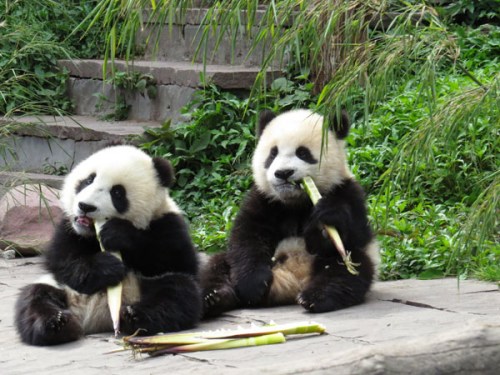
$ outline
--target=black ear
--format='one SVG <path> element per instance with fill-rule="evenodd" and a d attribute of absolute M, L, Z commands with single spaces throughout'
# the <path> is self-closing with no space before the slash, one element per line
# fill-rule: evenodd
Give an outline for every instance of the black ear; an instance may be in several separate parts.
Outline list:
<path fill-rule="evenodd" d="M 349 134 L 350 124 L 349 117 L 345 109 L 342 109 L 340 114 L 334 113 L 330 118 L 330 127 L 335 133 L 338 139 L 344 139 Z"/>
<path fill-rule="evenodd" d="M 273 112 L 269 110 L 264 110 L 266 111 L 261 112 L 259 116 L 259 120 L 257 126 L 257 137 L 260 137 L 265 128 L 276 116 Z"/>
<path fill-rule="evenodd" d="M 157 171 L 158 177 L 162 186 L 167 187 L 171 187 L 175 179 L 174 174 L 174 170 L 170 162 L 164 159 L 158 157 L 154 157 L 153 162 L 154 166 Z"/>

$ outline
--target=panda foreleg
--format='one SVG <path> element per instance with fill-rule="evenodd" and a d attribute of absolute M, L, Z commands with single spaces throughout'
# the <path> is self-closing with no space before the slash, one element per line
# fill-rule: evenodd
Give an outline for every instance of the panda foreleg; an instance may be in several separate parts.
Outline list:
<path fill-rule="evenodd" d="M 62 289 L 57 288 L 51 285 L 40 283 L 36 283 L 27 286 L 22 289 L 17 301 L 15 311 L 15 322 L 22 341 L 28 344 L 35 345 L 52 345 L 64 343 L 77 340 L 83 335 L 83 329 L 77 317 L 69 310 L 66 291 Z"/>
<path fill-rule="evenodd" d="M 201 281 L 203 302 L 203 317 L 215 317 L 227 311 L 237 308 L 239 303 L 236 293 L 230 279 L 230 267 L 226 259 L 226 253 L 219 253 L 211 256 L 207 263 L 202 268 L 200 277 Z"/>
<path fill-rule="evenodd" d="M 371 284 L 373 276 L 372 265 L 369 259 L 365 256 L 360 262 L 361 264 L 358 269 L 359 275 L 353 275 L 347 271 L 345 266 L 338 257 L 316 257 L 314 261 L 311 277 L 309 282 L 297 298 L 297 302 L 310 312 L 317 313 L 332 311 L 341 309 L 359 304 L 363 302 Z"/>
<path fill-rule="evenodd" d="M 126 334 L 132 334 L 137 332 L 141 335 L 150 335 L 162 332 L 172 332 L 192 328 L 198 323 L 202 312 L 201 295 L 198 284 L 193 276 L 179 273 L 167 273 L 161 276 L 149 277 L 139 277 L 140 289 L 141 296 L 139 301 L 130 305 L 122 306 L 120 315 L 121 331 Z"/>

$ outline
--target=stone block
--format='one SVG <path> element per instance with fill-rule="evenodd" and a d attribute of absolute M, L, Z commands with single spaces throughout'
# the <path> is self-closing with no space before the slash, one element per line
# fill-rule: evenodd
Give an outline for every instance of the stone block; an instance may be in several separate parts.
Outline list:
<path fill-rule="evenodd" d="M 59 202 L 59 190 L 40 184 L 24 184 L 11 188 L 0 200 L 0 248 L 5 251 L 10 250 L 14 250 L 19 254 L 23 256 L 30 256 L 39 254 L 44 251 L 50 240 L 54 232 L 55 225 L 60 221 L 63 216 L 63 212 Z"/>

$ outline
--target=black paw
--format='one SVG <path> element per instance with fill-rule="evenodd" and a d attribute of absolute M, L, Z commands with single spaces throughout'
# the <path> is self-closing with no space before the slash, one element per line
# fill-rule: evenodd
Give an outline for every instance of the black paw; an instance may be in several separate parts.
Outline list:
<path fill-rule="evenodd" d="M 132 222 L 122 219 L 114 218 L 107 221 L 103 226 L 99 234 L 103 247 L 108 251 L 125 252 L 133 248 L 134 244 L 137 243 L 137 235 L 139 230 L 133 226 Z"/>
<path fill-rule="evenodd" d="M 136 333 L 136 331 L 140 329 L 140 323 L 141 319 L 137 311 L 133 306 L 128 305 L 126 306 L 122 306 L 120 314 L 120 332 L 127 334 L 132 334 Z M 145 334 L 145 331 L 141 331 L 137 334 Z"/>
<path fill-rule="evenodd" d="M 358 291 L 354 282 L 352 288 L 347 285 L 342 285 L 342 281 L 339 281 L 338 285 L 326 284 L 311 286 L 302 292 L 301 292 L 297 298 L 297 303 L 304 307 L 308 311 L 312 313 L 320 313 L 338 310 L 359 304 L 363 302 L 366 291 L 365 289 Z"/>
<path fill-rule="evenodd" d="M 243 305 L 257 305 L 262 302 L 269 292 L 273 277 L 272 272 L 270 267 L 262 267 L 257 269 L 249 275 L 240 279 L 236 286 L 236 293 Z"/>
<path fill-rule="evenodd" d="M 121 260 L 111 253 L 107 252 L 100 252 L 95 254 L 89 277 L 86 278 L 85 283 L 74 287 L 78 292 L 86 294 L 92 294 L 101 291 L 107 287 L 116 285 L 123 280 L 126 275 L 127 271 L 125 266 Z"/>
<path fill-rule="evenodd" d="M 120 332 L 126 334 L 150 335 L 155 334 L 161 331 L 163 321 L 157 317 L 158 322 L 148 316 L 147 310 L 143 310 L 140 306 L 134 305 L 128 305 L 122 307 L 120 314 Z"/>
<path fill-rule="evenodd" d="M 228 286 L 223 286 L 218 289 L 213 289 L 205 292 L 203 299 L 203 317 L 214 317 L 219 315 L 226 311 L 236 308 L 238 304 L 238 300 L 233 289 Z"/>
<path fill-rule="evenodd" d="M 205 310 L 209 309 L 218 304 L 221 302 L 221 296 L 216 289 L 213 289 L 205 294 L 204 299 L 203 297 L 203 302 Z"/>
<path fill-rule="evenodd" d="M 310 225 L 318 227 L 322 225 L 333 226 L 338 230 L 342 232 L 344 227 L 349 227 L 352 220 L 351 213 L 346 205 L 338 204 L 332 204 L 331 200 L 325 198 L 321 198 L 315 206 L 311 215 Z"/>
<path fill-rule="evenodd" d="M 62 330 L 67 323 L 69 319 L 68 313 L 64 313 L 63 311 L 57 311 L 56 314 L 51 317 L 45 322 L 46 328 L 49 331 L 53 331 L 51 332 L 56 333 L 61 330 Z"/>

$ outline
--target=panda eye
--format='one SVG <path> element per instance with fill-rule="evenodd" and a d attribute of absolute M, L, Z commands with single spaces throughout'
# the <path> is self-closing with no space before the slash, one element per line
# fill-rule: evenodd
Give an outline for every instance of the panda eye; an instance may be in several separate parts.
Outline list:
<path fill-rule="evenodd" d="M 303 146 L 301 146 L 296 149 L 296 156 L 300 159 L 310 164 L 316 164 L 317 162 L 318 161 L 314 158 L 309 149 Z"/>
<path fill-rule="evenodd" d="M 127 198 L 127 194 L 125 189 L 124 186 L 120 185 L 115 185 L 111 188 L 110 193 L 111 199 L 114 206 L 117 211 L 117 212 L 122 214 L 126 212 L 129 208 L 129 202 Z"/>
<path fill-rule="evenodd" d="M 76 190 L 77 194 L 79 192 L 88 186 L 92 184 L 96 176 L 96 174 L 94 173 L 92 173 L 85 179 L 79 182 L 78 186 L 77 186 Z"/>
<path fill-rule="evenodd" d="M 110 194 L 111 194 L 113 198 L 118 199 L 124 198 L 125 196 L 125 190 L 123 186 L 121 185 L 116 185 L 112 187 Z"/>
<path fill-rule="evenodd" d="M 264 164 L 265 169 L 268 169 L 277 155 L 278 155 L 278 150 L 277 146 L 273 146 L 275 147 L 272 147 L 268 156 Z"/>

